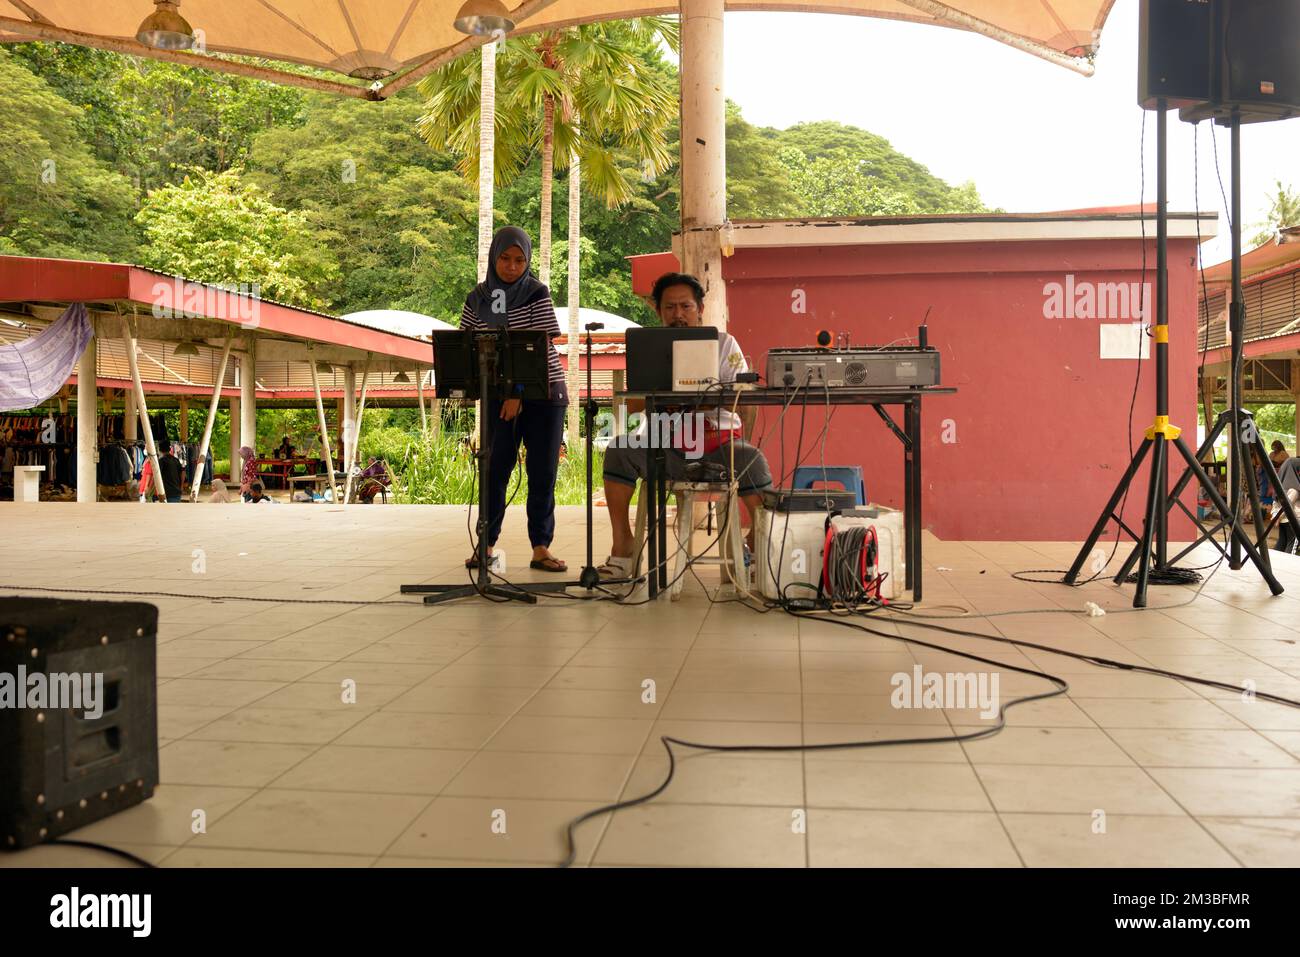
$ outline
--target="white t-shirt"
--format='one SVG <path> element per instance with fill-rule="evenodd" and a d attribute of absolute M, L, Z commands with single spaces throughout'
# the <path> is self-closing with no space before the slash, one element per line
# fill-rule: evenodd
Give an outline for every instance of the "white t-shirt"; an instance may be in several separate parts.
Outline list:
<path fill-rule="evenodd" d="M 722 383 L 734 383 L 738 374 L 749 371 L 744 355 L 735 337 L 728 333 L 720 332 L 719 345 L 719 364 L 718 381 Z M 701 408 L 706 428 L 724 431 L 742 429 L 742 423 L 738 415 L 730 411 L 730 401 L 726 402 L 720 416 L 717 408 L 716 389 L 713 391 L 715 404 L 710 408 Z M 639 424 L 632 432 L 643 435 L 648 427 L 643 415 Z"/>
<path fill-rule="evenodd" d="M 738 374 L 749 371 L 744 355 L 734 336 L 722 332 L 719 344 L 719 381 L 725 383 L 734 383 Z M 742 428 L 740 417 L 731 411 L 727 402 L 728 407 L 723 409 L 720 417 L 716 407 L 704 413 L 705 420 L 709 428 L 724 430 Z"/>

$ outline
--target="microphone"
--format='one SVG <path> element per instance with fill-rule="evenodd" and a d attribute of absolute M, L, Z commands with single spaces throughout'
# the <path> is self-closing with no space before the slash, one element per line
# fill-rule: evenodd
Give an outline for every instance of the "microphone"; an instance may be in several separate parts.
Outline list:
<path fill-rule="evenodd" d="M 588 332 L 603 329 L 605 325 L 601 322 L 592 321 L 585 324 L 585 328 Z"/>

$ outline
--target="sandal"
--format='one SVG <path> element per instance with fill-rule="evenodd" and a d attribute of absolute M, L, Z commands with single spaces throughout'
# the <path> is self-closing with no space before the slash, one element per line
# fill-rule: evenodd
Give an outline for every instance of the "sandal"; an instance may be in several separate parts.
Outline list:
<path fill-rule="evenodd" d="M 567 571 L 567 565 L 563 561 L 552 556 L 541 559 L 530 561 L 530 568 L 532 569 L 556 573 L 561 573 Z"/>
<path fill-rule="evenodd" d="M 631 556 L 624 557 L 610 555 L 602 565 L 597 568 L 597 572 L 602 579 L 616 579 L 631 578 L 633 571 L 633 560 Z"/>

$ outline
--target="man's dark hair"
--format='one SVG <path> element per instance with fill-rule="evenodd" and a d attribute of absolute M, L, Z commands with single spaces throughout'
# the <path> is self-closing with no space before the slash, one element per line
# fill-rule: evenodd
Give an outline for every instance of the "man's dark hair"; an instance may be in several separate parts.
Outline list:
<path fill-rule="evenodd" d="M 703 287 L 697 278 L 689 274 L 681 273 L 666 273 L 657 279 L 652 290 L 652 297 L 655 307 L 659 308 L 661 299 L 665 290 L 673 286 L 682 285 L 688 286 L 692 291 L 698 306 L 703 308 L 705 292 Z"/>
<path fill-rule="evenodd" d="M 265 490 L 261 482 L 254 482 L 250 484 L 250 491 L 255 490 L 261 492 Z"/>

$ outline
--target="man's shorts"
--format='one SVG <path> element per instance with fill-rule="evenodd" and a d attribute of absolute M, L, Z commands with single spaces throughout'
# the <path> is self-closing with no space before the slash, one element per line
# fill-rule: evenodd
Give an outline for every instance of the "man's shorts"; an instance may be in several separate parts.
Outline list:
<path fill-rule="evenodd" d="M 736 439 L 694 459 L 688 459 L 682 450 L 671 448 L 665 449 L 665 464 L 668 481 L 687 481 L 687 465 L 692 461 L 698 461 L 731 469 L 734 454 L 734 468 L 740 495 L 753 494 L 772 486 L 772 478 L 766 458 L 757 448 L 742 440 Z M 625 434 L 612 439 L 605 452 L 603 475 L 606 479 L 632 486 L 646 475 L 649 449 L 632 447 L 629 443 L 630 436 Z"/>

